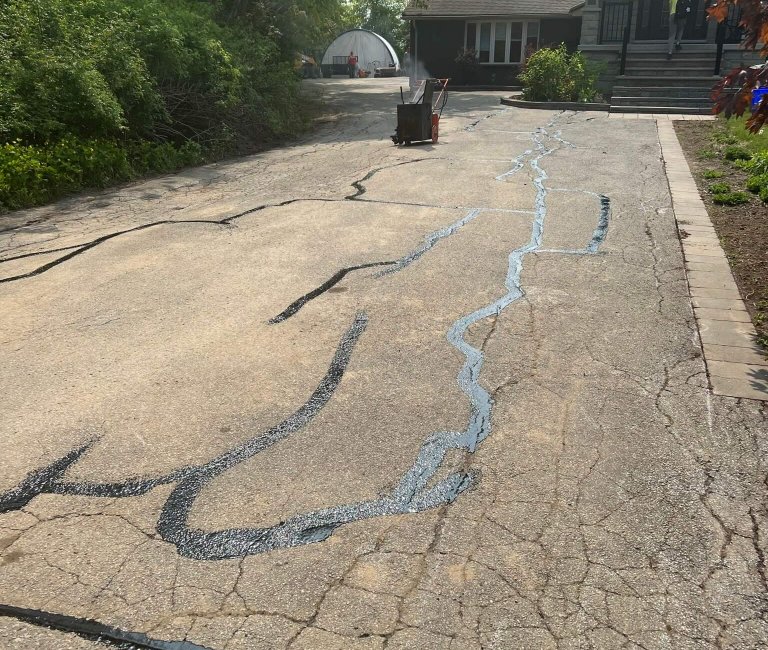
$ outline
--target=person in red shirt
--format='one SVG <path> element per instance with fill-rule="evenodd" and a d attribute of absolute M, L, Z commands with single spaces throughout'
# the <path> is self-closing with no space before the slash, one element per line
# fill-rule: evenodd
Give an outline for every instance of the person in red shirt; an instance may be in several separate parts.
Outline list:
<path fill-rule="evenodd" d="M 348 58 L 348 71 L 350 79 L 356 76 L 358 61 L 358 57 L 353 54 L 355 53 L 351 51 Z"/>

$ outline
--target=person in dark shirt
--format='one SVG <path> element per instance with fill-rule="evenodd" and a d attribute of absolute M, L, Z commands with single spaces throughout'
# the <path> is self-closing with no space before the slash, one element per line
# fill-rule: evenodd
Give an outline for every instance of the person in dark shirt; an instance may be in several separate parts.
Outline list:
<path fill-rule="evenodd" d="M 675 50 L 680 50 L 682 36 L 689 16 L 693 10 L 693 0 L 669 0 L 670 15 L 668 48 L 667 59 L 671 58 L 673 50 L 673 45 Z"/>

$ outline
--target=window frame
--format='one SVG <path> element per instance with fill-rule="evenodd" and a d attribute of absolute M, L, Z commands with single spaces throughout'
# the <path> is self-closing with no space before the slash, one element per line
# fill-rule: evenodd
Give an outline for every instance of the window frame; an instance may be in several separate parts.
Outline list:
<path fill-rule="evenodd" d="M 467 35 L 471 25 L 475 25 L 475 50 L 478 54 L 478 65 L 487 66 L 521 65 L 524 61 L 529 35 L 529 25 L 536 24 L 537 50 L 540 44 L 541 28 L 541 21 L 537 19 L 517 18 L 519 19 L 491 20 L 466 20 L 464 30 L 464 46 L 466 50 L 468 43 Z M 490 25 L 490 41 L 489 62 L 479 61 L 480 34 L 482 25 Z M 520 45 L 519 60 L 511 62 L 512 46 L 511 32 L 513 23 L 522 23 L 522 31 Z M 505 52 L 504 61 L 495 61 L 495 50 L 497 25 L 505 25 Z"/>

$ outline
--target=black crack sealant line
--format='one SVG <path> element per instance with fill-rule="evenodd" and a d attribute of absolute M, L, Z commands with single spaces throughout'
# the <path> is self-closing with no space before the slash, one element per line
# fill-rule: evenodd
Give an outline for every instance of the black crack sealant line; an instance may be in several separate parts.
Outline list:
<path fill-rule="evenodd" d="M 182 468 L 160 477 L 107 484 L 66 482 L 63 475 L 94 443 L 87 443 L 47 467 L 32 472 L 15 488 L 0 496 L 0 512 L 19 509 L 37 495 L 44 493 L 114 497 L 141 495 L 162 484 L 177 483 L 162 509 L 157 526 L 158 533 L 166 541 L 174 544 L 181 555 L 201 560 L 212 560 L 242 557 L 275 549 L 293 547 L 325 539 L 343 524 L 374 517 L 418 512 L 452 502 L 472 484 L 475 478 L 472 473 L 456 472 L 434 481 L 449 450 L 465 450 L 471 453 L 491 432 L 492 398 L 479 382 L 485 354 L 464 339 L 472 325 L 499 313 L 524 296 L 521 280 L 524 257 L 541 251 L 547 208 L 547 173 L 539 166 L 542 159 L 558 149 L 544 146 L 545 131 L 539 129 L 533 134 L 534 148 L 527 154 L 536 193 L 533 224 L 529 241 L 509 254 L 504 294 L 493 302 L 457 320 L 448 330 L 447 339 L 465 358 L 456 380 L 470 402 L 470 416 L 464 431 L 441 431 L 431 434 L 422 445 L 412 466 L 403 475 L 390 493 L 375 499 L 321 509 L 295 515 L 271 527 L 257 528 L 236 528 L 209 532 L 189 527 L 188 520 L 196 499 L 211 480 L 304 427 L 329 400 L 339 385 L 356 343 L 368 324 L 366 314 L 359 314 L 341 340 L 328 371 L 305 404 L 285 420 L 204 464 Z M 597 229 L 582 254 L 595 254 L 606 237 L 610 206 L 605 198 Z"/>
<path fill-rule="evenodd" d="M 32 472 L 17 486 L 0 495 L 0 513 L 21 509 L 37 495 L 46 493 L 79 496 L 118 498 L 143 495 L 156 487 L 184 480 L 195 475 L 213 476 L 251 457 L 306 425 L 328 401 L 340 383 L 355 345 L 367 326 L 368 318 L 364 313 L 358 313 L 350 327 L 342 337 L 327 372 L 306 402 L 290 416 L 264 433 L 252 438 L 204 464 L 184 467 L 159 477 L 130 479 L 126 481 L 111 483 L 69 482 L 62 479 L 65 473 L 96 441 L 92 440 L 45 467 Z"/>
<path fill-rule="evenodd" d="M 18 260 L 64 252 L 65 254 L 28 272 L 0 278 L 0 284 L 14 282 L 38 276 L 108 241 L 121 236 L 161 226 L 181 224 L 231 226 L 237 220 L 266 209 L 282 207 L 300 202 L 325 202 L 364 201 L 360 198 L 366 191 L 363 183 L 385 169 L 431 160 L 437 158 L 416 158 L 373 169 L 361 179 L 352 183 L 356 192 L 341 199 L 323 198 L 302 198 L 288 199 L 280 202 L 260 205 L 219 220 L 193 219 L 163 219 L 103 235 L 87 242 L 51 249 L 47 249 L 0 258 L 0 265 Z M 367 199 L 365 202 L 374 202 Z"/>
<path fill-rule="evenodd" d="M 142 633 L 132 632 L 111 626 L 89 619 L 48 612 L 41 610 L 23 608 L 0 604 L 0 617 L 7 617 L 16 619 L 35 626 L 75 634 L 85 639 L 103 644 L 128 650 L 210 650 L 209 648 L 186 641 L 164 641 L 151 638 Z"/>

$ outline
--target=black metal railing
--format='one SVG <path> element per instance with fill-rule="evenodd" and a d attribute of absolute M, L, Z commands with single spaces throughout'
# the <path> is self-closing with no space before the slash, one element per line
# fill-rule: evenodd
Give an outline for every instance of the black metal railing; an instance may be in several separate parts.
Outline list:
<path fill-rule="evenodd" d="M 722 67 L 723 54 L 724 44 L 737 44 L 742 41 L 744 34 L 742 27 L 739 25 L 741 14 L 740 9 L 735 6 L 730 6 L 727 19 L 717 25 L 716 40 L 717 48 L 714 75 L 720 76 Z"/>
<path fill-rule="evenodd" d="M 632 3 L 627 0 L 604 0 L 602 5 L 599 40 L 600 44 L 615 43 L 621 43 L 624 39 L 626 29 L 631 19 L 631 15 Z"/>

